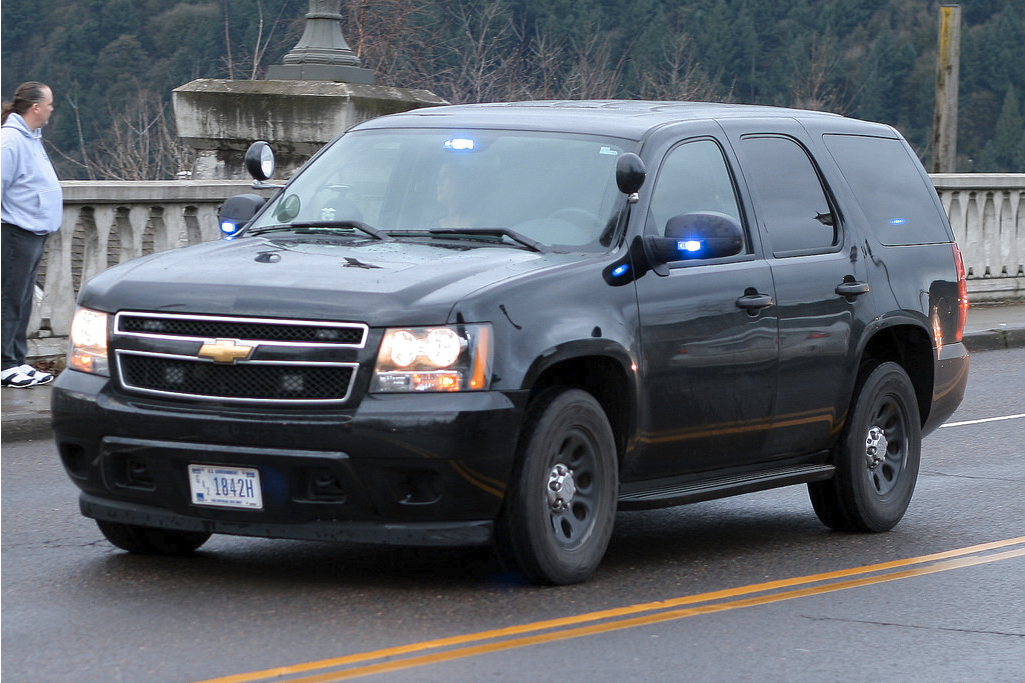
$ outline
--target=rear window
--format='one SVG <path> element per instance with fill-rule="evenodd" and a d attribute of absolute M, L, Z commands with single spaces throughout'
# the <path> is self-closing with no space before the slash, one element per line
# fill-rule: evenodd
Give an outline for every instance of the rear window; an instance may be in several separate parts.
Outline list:
<path fill-rule="evenodd" d="M 825 143 L 855 195 L 873 231 L 884 245 L 899 245 L 946 242 L 950 239 L 935 196 L 935 189 L 923 178 L 918 160 L 914 159 L 900 140 L 874 137 L 830 134 L 824 136 Z"/>

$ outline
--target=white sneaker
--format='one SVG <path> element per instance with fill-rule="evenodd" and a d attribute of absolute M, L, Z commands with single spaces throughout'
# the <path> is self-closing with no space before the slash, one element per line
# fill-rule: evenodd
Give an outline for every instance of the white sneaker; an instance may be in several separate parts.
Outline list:
<path fill-rule="evenodd" d="M 37 385 L 46 385 L 54 380 L 53 374 L 39 370 L 27 364 L 24 364 L 17 368 L 19 370 L 24 374 L 29 376 L 35 379 Z"/>
<path fill-rule="evenodd" d="M 18 388 L 28 388 L 36 385 L 38 381 L 33 375 L 29 375 L 22 371 L 22 367 L 12 367 L 0 372 L 0 381 L 3 387 Z"/>

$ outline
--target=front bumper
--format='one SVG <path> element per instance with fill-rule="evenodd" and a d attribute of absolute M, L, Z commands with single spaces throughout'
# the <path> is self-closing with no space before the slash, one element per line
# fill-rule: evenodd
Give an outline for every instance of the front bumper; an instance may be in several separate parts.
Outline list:
<path fill-rule="evenodd" d="M 81 512 L 91 518 L 161 528 L 264 537 L 432 545 L 462 545 L 488 542 L 511 474 L 524 400 L 519 395 L 496 392 L 368 396 L 356 408 L 291 410 L 174 403 L 116 393 L 107 379 L 68 370 L 60 376 L 53 390 L 53 427 L 62 462 L 70 478 L 81 490 Z M 258 469 L 263 500 L 262 510 L 244 510 L 193 505 L 186 471 L 189 463 Z"/>
<path fill-rule="evenodd" d="M 82 514 L 93 519 L 173 530 L 285 539 L 415 546 L 436 546 L 447 547 L 489 544 L 493 536 L 493 522 L 489 520 L 444 523 L 440 522 L 416 522 L 396 523 L 323 520 L 281 524 L 247 521 L 213 520 L 180 514 L 161 508 L 124 502 L 82 493 L 79 501 Z"/>

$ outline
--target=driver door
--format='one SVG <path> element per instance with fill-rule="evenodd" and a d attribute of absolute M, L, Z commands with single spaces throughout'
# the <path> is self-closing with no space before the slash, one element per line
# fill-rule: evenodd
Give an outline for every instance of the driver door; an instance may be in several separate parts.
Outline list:
<path fill-rule="evenodd" d="M 650 272 L 636 282 L 640 314 L 645 395 L 640 438 L 646 455 L 625 476 L 641 478 L 664 477 L 746 464 L 760 459 L 770 429 L 775 401 L 778 357 L 777 320 L 772 277 L 768 264 L 756 255 L 747 229 L 744 250 L 736 256 L 706 260 L 694 259 L 671 264 L 666 277 Z M 671 216 L 700 211 L 722 212 L 746 225 L 734 178 L 721 145 L 714 138 L 698 138 L 680 143 L 666 154 L 655 180 L 645 229 L 662 235 Z"/>

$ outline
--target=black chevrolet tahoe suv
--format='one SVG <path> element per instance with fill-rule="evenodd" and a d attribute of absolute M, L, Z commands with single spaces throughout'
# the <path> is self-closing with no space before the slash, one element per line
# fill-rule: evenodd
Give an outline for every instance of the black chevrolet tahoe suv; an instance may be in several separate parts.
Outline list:
<path fill-rule="evenodd" d="M 230 199 L 222 210 L 225 239 L 147 256 L 102 272 L 80 290 L 68 361 L 52 392 L 53 426 L 62 464 L 80 491 L 80 508 L 114 545 L 135 553 L 188 554 L 214 534 L 442 546 L 493 544 L 500 562 L 532 580 L 559 584 L 583 581 L 594 572 L 608 546 L 616 511 L 662 507 L 805 483 L 816 515 L 832 529 L 882 531 L 897 525 L 910 502 L 918 473 L 922 438 L 950 416 L 963 398 L 969 357 L 961 338 L 968 306 L 962 259 L 929 178 L 905 140 L 891 127 L 823 113 L 743 105 L 599 101 L 448 106 L 382 117 L 356 126 L 329 144 L 267 202 L 255 193 Z M 267 188 L 274 154 L 259 141 L 247 159 L 259 187 Z"/>

